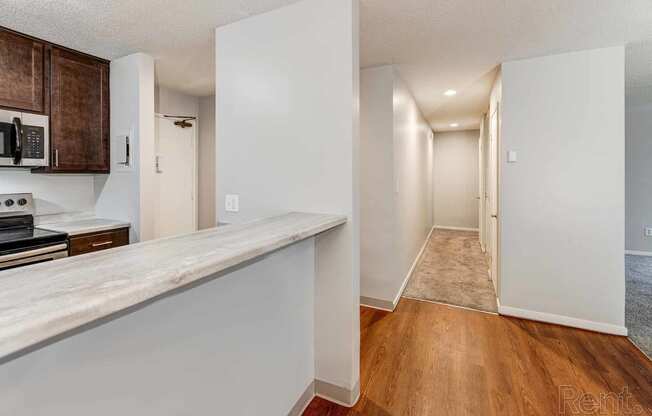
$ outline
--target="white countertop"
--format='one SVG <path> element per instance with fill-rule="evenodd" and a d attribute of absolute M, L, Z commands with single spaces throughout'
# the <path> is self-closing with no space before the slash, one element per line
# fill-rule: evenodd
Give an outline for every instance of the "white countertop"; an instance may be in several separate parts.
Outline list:
<path fill-rule="evenodd" d="M 107 219 L 99 218 L 92 218 L 88 219 L 43 224 L 39 224 L 38 228 L 59 232 L 64 232 L 71 236 L 107 231 L 123 228 L 130 227 L 130 223 L 128 222 Z"/>
<path fill-rule="evenodd" d="M 85 325 L 154 299 L 204 278 L 345 223 L 346 216 L 302 213 L 291 213 L 245 224 L 226 226 L 185 235 L 140 243 L 108 250 L 0 272 L 0 362 L 12 359 L 42 345 L 65 336 Z"/>

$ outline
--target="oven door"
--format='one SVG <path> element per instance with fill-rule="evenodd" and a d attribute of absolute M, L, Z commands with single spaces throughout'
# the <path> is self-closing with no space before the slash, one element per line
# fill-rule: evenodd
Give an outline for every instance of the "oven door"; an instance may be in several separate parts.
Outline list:
<path fill-rule="evenodd" d="M 0 255 L 0 270 L 4 270 L 16 267 L 45 262 L 67 257 L 68 255 L 68 245 L 65 243 L 29 250 L 4 255 Z"/>

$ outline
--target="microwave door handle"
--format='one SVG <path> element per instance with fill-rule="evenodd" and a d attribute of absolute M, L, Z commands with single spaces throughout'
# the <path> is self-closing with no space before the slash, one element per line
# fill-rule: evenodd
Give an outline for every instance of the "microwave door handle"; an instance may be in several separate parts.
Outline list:
<path fill-rule="evenodd" d="M 16 133 L 15 138 L 15 144 L 13 154 L 14 160 L 14 164 L 19 164 L 22 158 L 22 151 L 23 133 L 23 129 L 21 119 L 17 117 L 13 117 L 13 125 Z"/>

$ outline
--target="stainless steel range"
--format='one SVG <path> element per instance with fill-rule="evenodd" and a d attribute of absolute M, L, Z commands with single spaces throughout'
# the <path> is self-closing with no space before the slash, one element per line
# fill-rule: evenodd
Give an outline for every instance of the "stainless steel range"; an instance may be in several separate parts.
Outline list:
<path fill-rule="evenodd" d="M 68 256 L 67 234 L 40 229 L 34 227 L 34 205 L 32 195 L 27 193 L 25 194 L 0 194 L 0 270 L 49 261 Z"/>

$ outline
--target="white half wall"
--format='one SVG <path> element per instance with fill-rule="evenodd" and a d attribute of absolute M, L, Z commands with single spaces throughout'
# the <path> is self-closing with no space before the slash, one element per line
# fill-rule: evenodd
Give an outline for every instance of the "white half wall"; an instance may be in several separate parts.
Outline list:
<path fill-rule="evenodd" d="M 421 114 L 411 93 L 392 66 L 362 69 L 361 74 L 361 248 L 361 299 L 364 304 L 385 309 L 394 309 L 406 282 L 410 271 L 432 227 L 432 213 L 433 209 L 432 180 L 433 146 L 431 129 Z"/>
<path fill-rule="evenodd" d="M 624 186 L 625 182 L 624 47 L 611 47 L 510 62 L 502 65 L 502 114 L 500 216 L 500 290 L 501 313 L 510 310 L 529 311 L 540 317 L 562 316 L 567 324 L 579 326 L 588 321 L 607 332 L 624 333 L 625 280 L 624 275 Z M 518 163 L 506 163 L 505 153 L 510 150 L 518 151 Z"/>
<path fill-rule="evenodd" d="M 111 113 L 111 144 L 115 147 L 114 138 L 120 135 L 129 135 L 132 155 L 132 168 L 127 170 L 117 170 L 116 160 L 111 159 L 111 175 L 96 175 L 95 182 L 96 214 L 100 217 L 127 221 L 131 223 L 130 238 L 132 242 L 144 241 L 152 238 L 154 234 L 154 210 L 155 174 L 154 166 L 155 136 L 154 115 L 155 103 L 154 80 L 154 61 L 152 57 L 141 53 L 137 53 L 111 61 L 110 71 Z"/>
<path fill-rule="evenodd" d="M 652 104 L 647 106 L 627 107 L 626 114 L 626 244 L 625 248 L 630 251 L 652 252 L 652 237 L 646 237 L 644 231 L 646 227 L 652 227 Z"/>
<path fill-rule="evenodd" d="M 223 222 L 237 223 L 289 211 L 321 212 L 347 215 L 349 221 L 345 226 L 316 238 L 315 325 L 315 379 L 351 393 L 344 401 L 355 402 L 359 383 L 359 279 L 360 273 L 359 204 L 359 130 L 358 117 L 359 99 L 358 0 L 304 0 L 286 7 L 244 19 L 216 30 L 216 169 L 217 185 L 216 202 L 218 219 Z M 225 212 L 224 201 L 227 194 L 239 195 L 239 212 Z"/>
<path fill-rule="evenodd" d="M 480 130 L 467 130 L 462 131 L 437 132 L 434 136 L 434 222 L 435 226 L 475 229 L 479 228 L 479 168 L 479 146 Z"/>
<path fill-rule="evenodd" d="M 85 332 L 81 332 L 0 366 L 0 402 L 3 415 L 22 416 L 46 415 L 87 416 L 137 415 L 142 416 L 216 415 L 240 416 L 286 416 L 314 380 L 314 302 L 315 256 L 314 239 L 309 239 L 270 254 L 247 265 L 216 276 L 200 285 L 164 298 Z"/>

